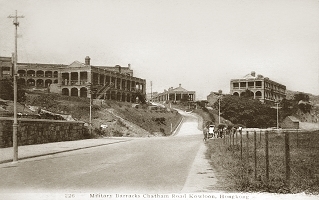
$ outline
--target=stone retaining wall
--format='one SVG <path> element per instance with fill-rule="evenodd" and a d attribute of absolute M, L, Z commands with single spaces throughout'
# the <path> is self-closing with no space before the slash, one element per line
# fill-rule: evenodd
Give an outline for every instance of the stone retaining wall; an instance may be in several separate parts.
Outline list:
<path fill-rule="evenodd" d="M 18 119 L 18 146 L 36 144 L 37 144 L 66 141 L 77 140 L 81 139 L 88 138 L 89 134 L 88 129 L 84 126 L 84 122 L 61 121 L 55 120 L 33 119 Z M 0 117 L 0 148 L 12 147 L 13 123 L 13 118 Z"/>

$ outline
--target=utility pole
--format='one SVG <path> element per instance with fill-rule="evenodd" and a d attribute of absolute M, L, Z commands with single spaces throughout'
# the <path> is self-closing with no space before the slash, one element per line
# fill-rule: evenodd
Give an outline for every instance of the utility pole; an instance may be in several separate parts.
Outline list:
<path fill-rule="evenodd" d="M 222 90 L 219 90 L 218 93 L 219 93 L 218 97 L 219 107 L 218 111 L 219 109 L 219 115 L 218 113 L 219 119 L 219 125 L 220 123 L 220 113 L 221 115 L 220 110 L 220 101 L 222 93 Z"/>
<path fill-rule="evenodd" d="M 220 97 L 218 98 L 219 104 L 219 125 L 220 123 Z"/>
<path fill-rule="evenodd" d="M 277 102 L 275 103 L 277 107 L 276 106 L 277 112 L 277 132 L 279 129 L 279 110 L 278 112 L 279 108 L 278 105 L 279 107 L 279 102 Z"/>
<path fill-rule="evenodd" d="M 89 121 L 90 125 L 90 134 L 92 137 L 92 95 L 91 97 L 92 93 L 90 96 L 90 116 L 88 117 L 90 117 Z"/>
<path fill-rule="evenodd" d="M 152 81 L 150 82 L 151 86 L 151 102 L 152 100 Z"/>
<path fill-rule="evenodd" d="M 92 136 L 92 83 L 88 83 L 88 86 L 87 86 L 89 93 L 89 102 L 90 100 L 89 107 L 89 128 L 90 136 Z"/>
<path fill-rule="evenodd" d="M 19 25 L 18 18 L 24 18 L 24 16 L 18 16 L 17 13 L 17 9 L 15 15 L 16 16 L 8 16 L 8 18 L 14 18 L 13 24 L 15 25 L 15 43 L 14 62 L 13 75 L 14 81 L 13 79 L 14 85 L 14 112 L 13 131 L 13 162 L 19 161 L 18 160 L 18 147 L 17 134 L 18 130 L 17 115 L 17 75 L 17 34 L 17 28 Z"/>

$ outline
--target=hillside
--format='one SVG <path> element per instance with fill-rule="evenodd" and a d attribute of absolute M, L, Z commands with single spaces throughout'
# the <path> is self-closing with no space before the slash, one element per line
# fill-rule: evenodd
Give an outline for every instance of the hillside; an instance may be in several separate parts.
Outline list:
<path fill-rule="evenodd" d="M 102 101 L 94 101 L 92 108 L 92 121 L 93 131 L 96 135 L 115 136 L 133 136 L 137 137 L 150 136 L 166 136 L 171 134 L 171 126 L 174 128 L 178 124 L 182 117 L 177 111 L 170 111 L 166 109 L 150 109 L 147 105 L 137 106 L 131 103 L 106 100 Z M 90 110 L 88 98 L 72 97 L 49 93 L 37 92 L 26 92 L 26 106 L 18 104 L 18 112 L 26 116 L 38 116 L 41 112 L 41 119 L 44 112 L 48 117 L 52 113 L 59 116 L 69 116 L 69 118 L 78 121 L 82 121 L 89 125 L 89 114 Z M 1 107 L 1 114 L 12 115 L 13 107 L 12 101 L 7 101 Z M 100 128 L 102 124 L 106 128 Z"/>
<path fill-rule="evenodd" d="M 309 96 L 309 100 L 312 106 L 310 113 L 304 113 L 299 110 L 293 115 L 298 118 L 301 122 L 315 123 L 319 123 L 319 96 L 308 93 L 304 93 L 307 94 Z M 297 91 L 294 91 L 288 90 L 286 92 L 286 98 L 290 100 L 293 99 L 294 95 L 301 92 Z"/>
<path fill-rule="evenodd" d="M 309 96 L 310 102 L 314 105 L 315 105 L 319 106 L 319 95 L 315 95 L 308 93 L 304 93 L 307 94 Z M 286 90 L 286 99 L 290 100 L 293 99 L 294 95 L 301 92 L 297 91 Z"/>

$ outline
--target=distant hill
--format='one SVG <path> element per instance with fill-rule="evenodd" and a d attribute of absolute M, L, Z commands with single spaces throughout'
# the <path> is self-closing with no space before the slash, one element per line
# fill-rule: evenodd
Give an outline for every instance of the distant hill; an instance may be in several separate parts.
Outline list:
<path fill-rule="evenodd" d="M 319 107 L 319 95 L 315 95 L 308 93 L 297 91 L 286 90 L 286 98 L 289 100 L 293 99 L 294 95 L 298 93 L 303 93 L 309 95 L 310 102 L 314 105 L 318 105 Z"/>

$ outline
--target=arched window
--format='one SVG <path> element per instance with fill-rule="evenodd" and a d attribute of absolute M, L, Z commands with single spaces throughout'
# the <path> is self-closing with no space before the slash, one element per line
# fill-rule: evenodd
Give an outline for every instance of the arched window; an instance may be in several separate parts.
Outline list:
<path fill-rule="evenodd" d="M 258 91 L 255 93 L 256 97 L 257 98 L 261 98 L 262 96 L 262 95 L 261 91 Z"/>
<path fill-rule="evenodd" d="M 235 96 L 239 96 L 239 93 L 238 92 L 234 92 L 233 95 Z"/>

